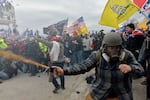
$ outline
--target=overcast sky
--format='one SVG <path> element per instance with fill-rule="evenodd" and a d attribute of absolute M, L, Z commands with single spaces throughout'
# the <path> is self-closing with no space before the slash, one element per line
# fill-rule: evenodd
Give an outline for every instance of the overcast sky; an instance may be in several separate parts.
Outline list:
<path fill-rule="evenodd" d="M 48 26 L 48 25 L 56 23 L 61 20 L 68 18 L 68 25 L 71 25 L 71 23 L 81 16 L 83 16 L 86 24 L 88 26 L 89 30 L 95 29 L 99 29 L 100 27 L 100 25 L 98 23 L 99 19 L 107 1 L 108 0 L 10 0 L 8 1 L 12 1 L 13 5 L 15 5 L 16 13 L 16 18 L 17 24 L 19 29 L 22 30 L 26 28 L 32 29 L 32 27 L 35 31 L 37 29 L 42 30 L 42 28 Z"/>

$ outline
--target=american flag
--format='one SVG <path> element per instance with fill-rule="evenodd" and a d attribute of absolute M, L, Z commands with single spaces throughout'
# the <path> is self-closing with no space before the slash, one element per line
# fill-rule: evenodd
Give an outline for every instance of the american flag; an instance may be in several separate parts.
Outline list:
<path fill-rule="evenodd" d="M 140 13 L 142 13 L 145 17 L 149 19 L 150 17 L 150 0 L 146 0 L 146 1 L 143 5 L 140 11 Z"/>
<path fill-rule="evenodd" d="M 67 31 L 70 33 L 72 33 L 76 31 L 77 33 L 78 31 L 78 35 L 82 34 L 86 34 L 87 32 L 87 28 L 85 22 L 84 24 L 84 20 L 82 16 L 78 18 L 78 19 L 74 21 L 70 27 L 69 26 Z"/>

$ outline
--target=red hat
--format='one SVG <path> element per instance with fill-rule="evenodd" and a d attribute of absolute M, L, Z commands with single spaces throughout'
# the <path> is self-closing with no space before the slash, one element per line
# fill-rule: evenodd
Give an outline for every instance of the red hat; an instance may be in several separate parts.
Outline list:
<path fill-rule="evenodd" d="M 60 37 L 56 36 L 54 36 L 50 39 L 53 41 L 55 41 L 59 40 Z"/>
<path fill-rule="evenodd" d="M 76 36 L 74 35 L 78 35 L 77 31 L 73 31 L 73 35 Z"/>

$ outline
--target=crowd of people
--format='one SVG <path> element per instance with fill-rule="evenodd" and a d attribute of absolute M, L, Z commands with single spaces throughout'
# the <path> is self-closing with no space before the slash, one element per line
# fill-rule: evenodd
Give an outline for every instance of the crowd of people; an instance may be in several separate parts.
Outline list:
<path fill-rule="evenodd" d="M 27 58 L 40 63 L 50 66 L 50 61 L 51 63 L 55 62 L 56 59 L 57 61 L 57 56 L 59 56 L 59 51 L 63 51 L 62 54 L 61 62 L 64 63 L 64 61 L 63 57 L 66 56 L 64 57 L 70 61 L 66 63 L 68 64 L 66 65 L 72 65 L 75 63 L 79 63 L 89 55 L 92 51 L 98 49 L 95 47 L 99 46 L 98 43 L 101 43 L 100 36 L 100 34 L 94 34 L 89 37 L 88 35 L 82 37 L 75 34 L 72 36 L 68 35 L 70 34 L 66 34 L 63 36 L 56 36 L 56 34 L 55 34 L 51 36 L 43 37 L 38 35 L 38 31 L 35 32 L 35 34 L 33 34 L 33 31 L 28 29 L 21 35 L 15 33 L 14 35 L 2 33 L 0 39 L 0 49 L 5 51 L 9 51 L 13 53 Z M 1 57 L 1 60 L 0 65 L 1 63 L 0 70 L 0 79 L 3 80 L 11 78 L 13 75 L 9 76 L 9 78 L 4 76 L 4 74 L 10 74 L 11 72 L 11 65 L 13 62 L 13 68 L 18 71 L 18 70 L 24 73 L 31 73 L 30 76 L 34 76 L 39 72 L 44 71 L 44 68 L 37 67 L 36 65 L 28 64 L 29 63 L 24 63 L 18 60 L 19 61 L 16 61 L 12 59 L 8 59 Z M 37 39 L 37 37 L 42 40 L 44 40 L 49 43 L 50 42 L 54 42 L 52 43 L 57 45 L 55 46 L 53 45 L 54 48 L 52 50 L 52 45 L 50 45 L 50 46 Z M 10 64 L 10 66 L 7 65 L 3 62 L 5 61 L 6 63 L 7 59 Z M 3 69 L 10 69 L 10 71 L 6 71 Z M 93 45 L 92 42 L 96 43 L 94 47 Z M 59 47 L 59 45 L 61 42 L 61 47 Z M 100 38 L 96 37 L 99 36 Z"/>
<path fill-rule="evenodd" d="M 147 100 L 150 100 L 150 59 L 149 61 L 150 55 L 150 47 L 149 43 L 150 39 L 150 22 L 147 23 L 148 28 L 146 31 L 142 31 L 136 28 L 136 26 L 132 23 L 126 25 L 126 29 L 123 33 L 118 33 L 114 31 L 104 34 L 102 30 L 96 33 L 83 35 L 78 35 L 75 33 L 69 34 L 67 33 L 60 36 L 56 34 L 51 34 L 51 36 L 43 37 L 38 34 L 34 35 L 32 34 L 28 34 L 27 38 L 21 37 L 13 38 L 7 37 L 9 38 L 0 38 L 0 49 L 9 51 L 21 56 L 23 56 L 34 61 L 41 63 L 50 67 L 49 71 L 51 80 L 54 87 L 53 93 L 57 93 L 60 88 L 64 90 L 65 88 L 65 79 L 64 75 L 73 75 L 82 74 L 89 71 L 95 67 L 94 81 L 92 81 L 92 85 L 85 98 L 85 100 L 106 100 L 110 95 L 114 95 L 120 100 L 133 100 L 132 89 L 132 79 L 139 78 L 143 76 L 147 78 L 145 80 L 147 87 Z M 45 71 L 45 69 L 31 64 L 25 63 L 11 59 L 7 59 L 2 57 L 0 59 L 0 79 L 5 80 L 17 75 L 18 71 L 25 73 L 30 73 L 30 76 L 35 76 L 37 73 Z M 57 80 L 56 76 L 60 78 L 60 84 Z M 34 33 L 31 31 L 27 31 L 30 33 Z M 52 74 L 55 73 L 56 75 Z"/>

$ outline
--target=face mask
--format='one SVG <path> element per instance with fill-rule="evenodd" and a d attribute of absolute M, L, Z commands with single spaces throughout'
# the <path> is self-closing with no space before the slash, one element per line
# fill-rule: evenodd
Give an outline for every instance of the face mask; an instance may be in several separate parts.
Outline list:
<path fill-rule="evenodd" d="M 113 51 L 109 53 L 110 59 L 110 61 L 114 62 L 118 62 L 119 61 L 120 53 L 117 51 Z"/>
<path fill-rule="evenodd" d="M 120 56 L 120 51 L 114 51 L 116 50 L 110 52 L 106 52 L 110 58 L 115 58 Z"/>
<path fill-rule="evenodd" d="M 108 62 L 115 62 L 113 63 L 118 62 L 123 60 L 125 56 L 125 52 L 121 50 L 117 51 L 113 51 L 109 53 L 105 51 L 107 50 L 105 49 L 103 49 L 103 51 L 102 55 L 104 59 Z"/>
<path fill-rule="evenodd" d="M 119 47 L 109 47 L 107 48 L 108 47 L 104 48 L 104 53 L 106 53 L 109 57 L 109 61 L 119 61 L 121 52 L 121 48 Z"/>

